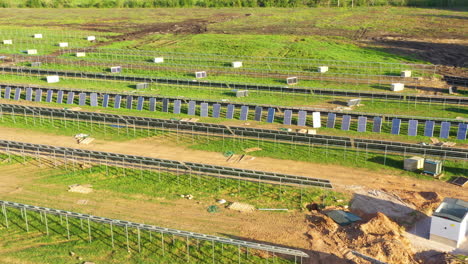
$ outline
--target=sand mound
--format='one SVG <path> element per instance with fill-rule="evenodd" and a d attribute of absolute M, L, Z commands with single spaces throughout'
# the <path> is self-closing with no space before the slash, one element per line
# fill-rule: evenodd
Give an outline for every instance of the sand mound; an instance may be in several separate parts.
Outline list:
<path fill-rule="evenodd" d="M 68 186 L 69 188 L 68 192 L 82 193 L 87 194 L 92 192 L 93 190 L 91 185 L 85 185 L 76 184 Z"/>
<path fill-rule="evenodd" d="M 227 207 L 227 208 L 231 210 L 235 210 L 241 212 L 252 212 L 256 210 L 255 206 L 249 204 L 237 202 L 235 202 L 233 203 Z"/>

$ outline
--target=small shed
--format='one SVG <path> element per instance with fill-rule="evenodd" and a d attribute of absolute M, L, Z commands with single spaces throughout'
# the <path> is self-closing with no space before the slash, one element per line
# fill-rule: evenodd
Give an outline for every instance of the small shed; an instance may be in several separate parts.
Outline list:
<path fill-rule="evenodd" d="M 468 221 L 468 202 L 459 199 L 449 198 L 445 198 L 444 200 L 434 212 L 431 218 L 430 239 L 454 247 L 458 247 L 465 240 L 468 235 L 467 231 Z"/>

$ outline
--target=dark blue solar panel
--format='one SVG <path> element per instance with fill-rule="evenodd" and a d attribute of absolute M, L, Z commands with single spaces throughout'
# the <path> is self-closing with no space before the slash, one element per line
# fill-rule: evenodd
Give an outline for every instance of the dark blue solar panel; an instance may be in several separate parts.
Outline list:
<path fill-rule="evenodd" d="M 227 107 L 226 118 L 229 119 L 233 119 L 234 116 L 235 106 L 231 104 L 230 103 Z"/>
<path fill-rule="evenodd" d="M 357 131 L 360 132 L 366 132 L 367 124 L 367 117 L 363 116 L 359 116 L 358 119 L 358 126 Z"/>
<path fill-rule="evenodd" d="M 373 120 L 373 127 L 372 132 L 379 133 L 381 132 L 382 122 L 382 117 L 374 117 Z"/>
<path fill-rule="evenodd" d="M 424 136 L 429 137 L 433 137 L 433 134 L 435 126 L 435 122 L 433 121 L 426 121 L 425 123 Z"/>
<path fill-rule="evenodd" d="M 392 121 L 392 123 L 391 134 L 395 134 L 396 135 L 400 134 L 401 119 L 395 118 Z"/>
<path fill-rule="evenodd" d="M 214 104 L 213 107 L 212 117 L 217 118 L 221 117 L 220 116 L 221 109 L 221 105 L 219 104 Z"/>
<path fill-rule="evenodd" d="M 59 104 L 63 103 L 64 90 L 63 92 L 63 90 L 59 90 L 57 94 L 57 101 L 55 101 Z"/>
<path fill-rule="evenodd" d="M 67 104 L 73 104 L 74 102 L 74 97 L 75 93 L 73 92 L 68 92 L 67 100 Z"/>
<path fill-rule="evenodd" d="M 459 124 L 457 134 L 457 139 L 460 140 L 466 140 L 468 127 L 468 124 L 460 123 Z"/>
<path fill-rule="evenodd" d="M 298 118 L 297 125 L 300 126 L 306 126 L 307 112 L 308 111 L 300 110 L 298 113 Z"/>
<path fill-rule="evenodd" d="M 20 100 L 21 96 L 22 89 L 20 88 L 16 88 L 15 91 L 14 100 L 18 100 L 16 101 Z"/>
<path fill-rule="evenodd" d="M 344 115 L 342 118 L 341 130 L 349 131 L 350 127 L 351 120 L 351 116 L 349 115 Z"/>
<path fill-rule="evenodd" d="M 46 102 L 48 103 L 52 102 L 53 96 L 53 90 L 48 90 L 47 93 L 46 98 Z"/>
<path fill-rule="evenodd" d="M 417 136 L 418 126 L 418 120 L 409 120 L 408 129 L 408 135 L 411 136 Z"/>
<path fill-rule="evenodd" d="M 11 95 L 11 87 L 6 87 L 5 89 L 4 98 L 6 99 L 10 99 Z"/>
<path fill-rule="evenodd" d="M 255 109 L 255 121 L 261 121 L 262 117 L 263 108 L 260 106 L 256 106 Z"/>
<path fill-rule="evenodd" d="M 283 124 L 286 125 L 291 125 L 292 123 L 292 110 L 286 110 L 284 111 L 284 115 Z"/>
<path fill-rule="evenodd" d="M 181 107 L 182 103 L 181 100 L 174 100 L 173 113 L 176 114 L 180 114 L 181 112 Z"/>
<path fill-rule="evenodd" d="M 156 111 L 156 98 L 149 98 L 149 110 L 152 111 Z"/>
<path fill-rule="evenodd" d="M 86 105 L 86 97 L 87 97 L 86 93 L 80 93 L 79 96 L 79 105 L 82 106 Z"/>
<path fill-rule="evenodd" d="M 268 108 L 267 121 L 268 123 L 272 123 L 274 122 L 275 112 L 275 108 Z"/>
<path fill-rule="evenodd" d="M 114 108 L 119 109 L 120 109 L 121 105 L 121 95 L 116 95 L 114 99 Z"/>
<path fill-rule="evenodd" d="M 189 101 L 188 110 L 188 115 L 195 115 L 196 111 L 196 102 L 194 101 Z"/>
<path fill-rule="evenodd" d="M 334 113 L 328 113 L 327 120 L 327 128 L 335 128 L 336 114 Z"/>
<path fill-rule="evenodd" d="M 130 95 L 126 96 L 126 108 L 128 109 L 132 109 L 133 107 L 133 96 L 128 96 Z"/>
<path fill-rule="evenodd" d="M 249 107 L 244 105 L 245 106 L 241 106 L 240 120 L 244 120 L 244 121 L 248 119 L 248 117 Z"/>
<path fill-rule="evenodd" d="M 110 96 L 108 94 L 104 94 L 103 97 L 102 106 L 104 107 L 108 107 L 109 105 L 109 100 Z"/>
<path fill-rule="evenodd" d="M 162 101 L 162 112 L 169 112 L 169 103 L 170 103 L 169 99 L 165 98 Z"/>
<path fill-rule="evenodd" d="M 141 110 L 139 111 L 143 110 L 145 98 L 141 96 L 139 98 L 138 96 L 137 103 L 137 110 Z"/>
<path fill-rule="evenodd" d="M 32 101 L 32 95 L 33 91 L 32 88 L 26 88 L 26 100 L 28 101 Z"/>
<path fill-rule="evenodd" d="M 441 138 L 445 138 L 445 139 L 449 138 L 450 129 L 451 123 L 449 122 L 441 122 L 441 126 L 440 135 Z"/>
<path fill-rule="evenodd" d="M 41 102 L 42 100 L 42 90 L 40 89 L 36 89 L 35 94 L 35 102 Z"/>
<path fill-rule="evenodd" d="M 200 107 L 201 105 L 200 116 L 203 117 L 208 117 L 208 103 L 201 103 Z"/>
<path fill-rule="evenodd" d="M 98 105 L 98 97 L 97 93 L 91 93 L 90 96 L 90 106 L 95 107 L 99 106 Z"/>

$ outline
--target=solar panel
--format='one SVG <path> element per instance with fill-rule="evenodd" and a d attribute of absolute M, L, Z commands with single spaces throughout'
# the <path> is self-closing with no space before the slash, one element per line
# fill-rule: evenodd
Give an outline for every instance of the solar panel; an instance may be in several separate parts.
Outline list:
<path fill-rule="evenodd" d="M 114 99 L 114 108 L 119 109 L 120 109 L 121 103 L 121 95 L 116 95 Z"/>
<path fill-rule="evenodd" d="M 32 95 L 33 91 L 32 88 L 26 88 L 26 98 L 24 98 L 28 101 L 31 101 L 32 99 Z"/>
<path fill-rule="evenodd" d="M 261 106 L 256 106 L 255 109 L 255 121 L 261 121 L 263 109 Z"/>
<path fill-rule="evenodd" d="M 267 121 L 269 123 L 273 123 L 274 121 L 275 112 L 275 108 L 268 108 Z"/>
<path fill-rule="evenodd" d="M 418 120 L 409 120 L 408 131 L 408 135 L 411 136 L 417 136 L 418 124 Z"/>
<path fill-rule="evenodd" d="M 327 119 L 327 123 L 326 127 L 329 128 L 333 128 L 335 127 L 336 115 L 335 113 L 328 113 Z"/>
<path fill-rule="evenodd" d="M 64 90 L 63 92 L 63 90 L 59 90 L 57 94 L 57 101 L 55 101 L 59 104 L 63 103 Z"/>
<path fill-rule="evenodd" d="M 300 110 L 298 113 L 298 120 L 297 125 L 300 126 L 306 126 L 306 124 L 307 112 L 303 110 Z"/>
<path fill-rule="evenodd" d="M 16 101 L 20 100 L 21 96 L 22 89 L 20 88 L 16 88 L 15 91 L 14 100 L 18 100 Z"/>
<path fill-rule="evenodd" d="M 174 114 L 180 114 L 181 112 L 181 102 L 182 104 L 181 100 L 174 100 L 174 104 L 173 111 Z"/>
<path fill-rule="evenodd" d="M 359 116 L 358 119 L 358 126 L 357 131 L 360 132 L 366 132 L 367 124 L 367 117 L 363 116 Z"/>
<path fill-rule="evenodd" d="M 67 104 L 73 104 L 74 102 L 74 92 L 68 92 L 67 100 Z"/>
<path fill-rule="evenodd" d="M 435 122 L 433 121 L 426 121 L 425 123 L 424 136 L 429 137 L 433 137 L 434 130 L 435 126 Z"/>
<path fill-rule="evenodd" d="M 201 106 L 200 116 L 203 117 L 208 117 L 208 103 L 201 103 L 200 107 Z"/>
<path fill-rule="evenodd" d="M 52 102 L 53 96 L 53 90 L 47 90 L 46 98 L 46 102 L 48 103 Z"/>
<path fill-rule="evenodd" d="M 155 111 L 156 109 L 156 98 L 150 98 L 149 101 L 149 110 L 151 111 Z"/>
<path fill-rule="evenodd" d="M 126 96 L 126 108 L 128 109 L 132 109 L 133 107 L 133 96 Z"/>
<path fill-rule="evenodd" d="M 165 98 L 162 101 L 162 112 L 169 112 L 169 99 Z"/>
<path fill-rule="evenodd" d="M 449 138 L 450 129 L 451 123 L 449 122 L 441 122 L 441 126 L 440 135 L 441 138 L 445 138 L 445 139 Z"/>
<path fill-rule="evenodd" d="M 196 102 L 194 101 L 189 101 L 188 110 L 188 115 L 195 115 L 196 111 Z"/>
<path fill-rule="evenodd" d="M 41 102 L 42 100 L 42 91 L 41 89 L 37 89 L 35 92 L 35 102 Z"/>
<path fill-rule="evenodd" d="M 291 125 L 292 121 L 292 110 L 286 110 L 284 111 L 284 115 L 283 124 L 286 125 Z"/>
<path fill-rule="evenodd" d="M 341 130 L 349 131 L 350 127 L 351 120 L 351 116 L 349 115 L 344 115 L 342 118 Z"/>
<path fill-rule="evenodd" d="M 381 132 L 382 122 L 382 117 L 374 117 L 373 120 L 373 127 L 372 132 L 379 133 Z"/>
<path fill-rule="evenodd" d="M 97 93 L 91 93 L 90 96 L 90 106 L 95 107 L 99 106 L 98 105 L 98 98 Z"/>
<path fill-rule="evenodd" d="M 233 119 L 234 115 L 235 106 L 231 104 L 230 103 L 227 107 L 226 118 L 229 119 Z"/>
<path fill-rule="evenodd" d="M 460 123 L 459 124 L 457 134 L 457 139 L 462 140 L 466 140 L 468 127 L 468 124 Z"/>
<path fill-rule="evenodd" d="M 312 113 L 313 123 L 313 127 L 316 128 L 320 128 L 321 126 L 321 121 L 320 112 L 314 112 Z"/>
<path fill-rule="evenodd" d="M 400 134 L 401 119 L 395 118 L 392 121 L 392 123 L 391 134 L 395 134 L 396 135 Z"/>
<path fill-rule="evenodd" d="M 104 94 L 103 96 L 102 107 L 108 107 L 109 103 L 109 97 L 111 97 L 107 94 Z"/>
<path fill-rule="evenodd" d="M 245 105 L 244 105 L 242 106 L 241 107 L 240 120 L 244 120 L 244 121 L 248 119 L 248 117 L 249 107 Z"/>
<path fill-rule="evenodd" d="M 87 97 L 86 93 L 79 93 L 79 105 L 82 106 L 86 105 L 86 97 Z"/>
<path fill-rule="evenodd" d="M 6 99 L 10 99 L 11 93 L 11 87 L 6 87 L 5 89 L 4 98 Z"/>
<path fill-rule="evenodd" d="M 139 98 L 138 96 L 137 103 L 137 110 L 141 110 L 139 111 L 143 110 L 143 109 L 145 98 L 141 96 Z"/>
<path fill-rule="evenodd" d="M 221 109 L 221 105 L 219 104 L 213 104 L 213 108 L 212 117 L 217 118 L 221 117 L 220 116 Z"/>

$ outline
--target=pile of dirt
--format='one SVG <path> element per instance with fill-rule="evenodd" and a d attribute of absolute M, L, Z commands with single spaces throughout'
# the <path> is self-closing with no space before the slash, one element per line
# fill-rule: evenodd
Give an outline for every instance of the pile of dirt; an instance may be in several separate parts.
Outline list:
<path fill-rule="evenodd" d="M 442 202 L 443 198 L 442 196 L 435 192 L 420 192 L 404 190 L 393 190 L 392 192 L 398 195 L 403 201 L 407 203 L 411 203 L 417 210 L 424 213 L 428 215 L 432 213 L 438 206 Z"/>
<path fill-rule="evenodd" d="M 93 190 L 91 185 L 87 184 L 85 185 L 76 184 L 68 186 L 69 188 L 68 192 L 82 193 L 87 194 L 92 192 Z"/>
<path fill-rule="evenodd" d="M 237 202 L 234 202 L 227 207 L 228 209 L 237 211 L 242 212 L 252 212 L 256 210 L 255 206 L 249 204 Z"/>
<path fill-rule="evenodd" d="M 308 218 L 310 223 L 307 233 L 311 248 L 327 252 L 335 255 L 339 258 L 348 259 L 352 258 L 355 263 L 370 263 L 358 257 L 354 257 L 349 254 L 349 250 L 353 250 L 383 262 L 392 263 L 415 263 L 414 254 L 411 248 L 410 243 L 403 235 L 403 231 L 401 227 L 382 213 L 378 213 L 367 222 L 356 223 L 348 226 L 339 226 L 330 217 L 318 212 L 312 212 Z"/>

